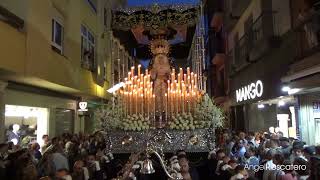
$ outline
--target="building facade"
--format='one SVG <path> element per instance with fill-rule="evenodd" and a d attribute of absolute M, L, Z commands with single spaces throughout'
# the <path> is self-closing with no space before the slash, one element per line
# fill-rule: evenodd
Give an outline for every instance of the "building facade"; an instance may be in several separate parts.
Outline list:
<path fill-rule="evenodd" d="M 30 131 L 31 136 L 39 141 L 44 133 L 52 137 L 67 132 L 92 131 L 92 117 L 90 111 L 99 104 L 104 104 L 110 97 L 106 91 L 112 84 L 112 64 L 111 57 L 112 51 L 111 14 L 111 8 L 123 5 L 122 1 L 87 0 L 65 1 L 56 0 L 34 1 L 27 1 L 5 0 L 0 2 L 0 37 L 2 42 L 0 46 L 0 70 L 1 88 L 0 101 L 1 107 L 0 128 L 1 140 L 5 140 L 5 131 L 9 131 L 12 124 L 19 124 L 22 132 Z M 84 102 L 80 107 L 79 102 Z"/>
<path fill-rule="evenodd" d="M 320 130 L 320 105 L 319 107 L 320 97 L 319 90 L 320 84 L 319 77 L 320 69 L 319 29 L 320 25 L 319 20 L 320 5 L 319 1 L 307 1 L 291 0 L 291 16 L 293 29 L 293 33 L 296 39 L 295 43 L 296 51 L 294 60 L 286 74 L 282 77 L 282 81 L 287 88 L 288 93 L 295 93 L 295 96 L 298 100 L 298 123 L 301 124 L 298 129 L 300 133 L 301 138 L 309 144 L 320 144 Z"/>
<path fill-rule="evenodd" d="M 238 17 L 237 22 L 231 21 L 232 28 L 229 28 L 227 41 L 228 47 L 227 56 L 230 85 L 229 97 L 231 108 L 230 106 L 231 125 L 234 129 L 248 131 L 268 131 L 269 127 L 274 127 L 283 132 L 285 136 L 297 137 L 296 112 L 296 99 L 282 91 L 282 84 L 281 79 L 288 69 L 288 65 L 292 62 L 294 57 L 292 53 L 294 37 L 291 30 L 291 16 L 290 1 L 280 1 L 259 0 L 257 1 L 250 1 L 245 4 L 238 4 L 243 11 Z"/>
<path fill-rule="evenodd" d="M 278 130 L 283 132 L 285 136 L 299 138 L 310 144 L 317 144 L 320 136 L 318 129 L 319 104 L 318 87 L 319 87 L 318 68 L 319 63 L 317 55 L 319 51 L 318 46 L 318 29 L 319 23 L 317 20 L 318 5 L 317 1 L 307 1 L 291 0 L 279 1 L 257 0 L 238 5 L 242 12 L 236 11 L 236 15 L 231 16 L 227 9 L 225 13 L 228 16 L 224 22 L 228 32 L 227 51 L 228 70 L 230 85 L 229 97 L 231 101 L 230 107 L 231 125 L 235 130 L 254 131 L 268 131 L 269 127 L 274 127 Z M 226 1 L 230 4 L 234 1 Z M 231 5 L 236 10 L 237 8 Z"/>

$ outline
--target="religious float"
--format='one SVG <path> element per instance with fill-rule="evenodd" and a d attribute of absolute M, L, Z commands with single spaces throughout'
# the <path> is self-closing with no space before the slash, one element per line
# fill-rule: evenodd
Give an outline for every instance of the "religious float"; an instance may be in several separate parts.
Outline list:
<path fill-rule="evenodd" d="M 97 110 L 95 116 L 100 123 L 102 130 L 106 133 L 107 151 L 114 153 L 138 153 L 155 154 L 160 161 L 163 168 L 168 176 L 173 179 L 179 179 L 176 173 L 169 172 L 168 167 L 163 159 L 163 154 L 169 152 L 175 152 L 178 150 L 183 150 L 187 152 L 208 152 L 214 148 L 214 133 L 216 128 L 221 126 L 224 118 L 224 114 L 214 103 L 206 93 L 204 74 L 202 73 L 204 65 L 204 41 L 202 36 L 196 37 L 197 58 L 193 59 L 192 67 L 176 68 L 173 61 L 169 56 L 170 50 L 170 45 L 169 40 L 176 34 L 175 27 L 195 25 L 199 16 L 199 7 L 189 7 L 186 9 L 176 8 L 164 9 L 157 6 L 153 6 L 152 11 L 141 10 L 129 11 L 130 12 L 118 11 L 113 14 L 113 27 L 120 29 L 130 29 L 139 27 L 143 27 L 145 35 L 149 38 L 150 42 L 149 46 L 153 57 L 147 69 L 143 70 L 141 65 L 131 67 L 125 78 L 112 88 L 113 98 L 111 103 Z M 146 157 L 141 169 L 141 173 L 153 173 L 152 166 L 149 159 Z M 131 168 L 137 159 L 130 157 L 130 162 L 123 172 L 127 172 L 127 176 Z"/>

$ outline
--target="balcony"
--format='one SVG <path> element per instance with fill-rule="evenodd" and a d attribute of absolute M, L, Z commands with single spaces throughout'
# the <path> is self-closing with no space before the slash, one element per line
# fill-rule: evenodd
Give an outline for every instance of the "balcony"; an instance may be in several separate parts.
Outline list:
<path fill-rule="evenodd" d="M 290 67 L 290 71 L 289 71 L 288 75 L 292 75 L 296 73 L 301 74 L 299 77 L 311 75 L 311 69 L 318 67 L 320 67 L 320 60 L 319 62 L 320 54 L 320 20 L 319 22 L 320 16 L 320 10 L 309 12 L 310 16 L 305 18 L 299 17 L 297 25 L 293 28 L 293 32 L 295 41 L 295 53 L 296 51 L 294 62 Z M 300 73 L 306 71 L 306 73 Z"/>
<path fill-rule="evenodd" d="M 281 43 L 279 35 L 279 32 L 275 23 L 275 21 L 274 16 L 275 12 L 267 12 L 260 15 L 253 24 L 252 29 L 252 43 L 250 47 L 249 59 L 251 59 L 248 61 L 255 61 L 257 60 L 272 48 L 276 48 L 280 47 L 280 43 Z"/>
<path fill-rule="evenodd" d="M 233 51 L 233 66 L 235 66 L 237 72 L 251 63 L 257 61 L 263 56 L 272 48 L 279 47 L 280 43 L 280 38 L 279 38 L 274 19 L 274 13 L 264 12 L 254 21 L 252 25 L 248 30 L 235 44 Z"/>

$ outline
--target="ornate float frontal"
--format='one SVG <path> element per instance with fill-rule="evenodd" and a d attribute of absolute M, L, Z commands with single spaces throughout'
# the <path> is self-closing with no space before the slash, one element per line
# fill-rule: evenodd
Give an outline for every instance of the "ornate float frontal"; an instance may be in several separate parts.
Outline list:
<path fill-rule="evenodd" d="M 110 91 L 113 95 L 113 99 L 111 103 L 97 110 L 95 116 L 101 123 L 101 127 L 106 133 L 106 138 L 111 152 L 119 153 L 128 153 L 137 152 L 144 149 L 152 142 L 154 147 L 161 150 L 161 152 L 174 152 L 178 150 L 183 150 L 191 152 L 205 152 L 210 150 L 214 145 L 214 129 L 222 125 L 223 117 L 223 112 L 217 107 L 206 93 L 205 77 L 202 73 L 205 65 L 204 57 L 204 41 L 203 37 L 196 37 L 196 58 L 192 60 L 192 64 L 190 67 L 176 68 L 173 61 L 169 56 L 170 50 L 170 45 L 169 40 L 175 37 L 177 26 L 194 26 L 197 21 L 199 9 L 197 7 L 193 7 L 188 10 L 179 11 L 175 10 L 164 10 L 157 8 L 153 8 L 152 11 L 141 10 L 129 13 L 121 12 L 116 12 L 113 16 L 113 28 L 124 29 L 133 29 L 143 25 L 144 33 L 150 41 L 149 46 L 152 57 L 148 68 L 142 69 L 141 65 L 131 67 L 125 78 Z M 132 15 L 135 19 L 134 23 L 121 23 L 123 18 L 129 19 Z M 173 17 L 175 13 L 180 17 L 179 22 L 166 18 L 159 18 L 163 16 L 168 17 Z M 158 17 L 151 20 L 145 17 Z M 165 23 L 160 19 L 166 19 Z M 153 22 L 153 26 L 149 25 Z"/>

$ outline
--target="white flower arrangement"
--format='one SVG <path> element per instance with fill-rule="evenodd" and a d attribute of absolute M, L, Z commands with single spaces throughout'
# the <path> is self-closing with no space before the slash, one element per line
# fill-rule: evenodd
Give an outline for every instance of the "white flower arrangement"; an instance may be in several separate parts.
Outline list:
<path fill-rule="evenodd" d="M 209 94 L 205 94 L 200 102 L 197 106 L 195 110 L 195 114 L 194 115 L 197 120 L 201 122 L 204 122 L 206 128 L 207 128 L 214 127 L 212 128 L 220 127 L 223 125 L 224 115 L 223 111 L 218 107 L 215 105 L 214 104 L 213 100 L 207 95 Z"/>
<path fill-rule="evenodd" d="M 207 94 L 205 94 L 197 105 L 195 109 L 193 114 L 189 113 L 185 113 L 177 114 L 171 117 L 171 121 L 168 123 L 169 129 L 182 130 L 188 130 L 214 128 L 220 127 L 223 125 L 224 115 L 223 111 L 217 107 Z M 154 127 L 151 127 L 151 122 L 149 118 L 145 117 L 141 114 L 136 114 L 123 117 L 123 112 L 120 105 L 111 106 L 111 103 L 96 110 L 95 115 L 95 121 L 100 123 L 99 128 L 110 130 L 120 129 L 126 131 L 142 131 L 150 129 L 154 129 Z"/>
<path fill-rule="evenodd" d="M 121 121 L 121 124 L 120 129 L 124 130 L 125 131 L 141 131 L 150 129 L 150 122 L 148 118 L 149 117 L 143 117 L 143 115 L 142 114 L 136 115 L 138 114 L 133 114 L 135 115 L 128 116 Z"/>
<path fill-rule="evenodd" d="M 200 102 L 198 103 L 194 114 L 188 113 L 177 114 L 172 117 L 172 121 L 168 123 L 170 129 L 183 130 L 190 130 L 207 128 L 216 127 L 221 127 L 224 117 L 222 110 L 216 106 L 207 94 L 205 94 L 202 98 Z"/>

